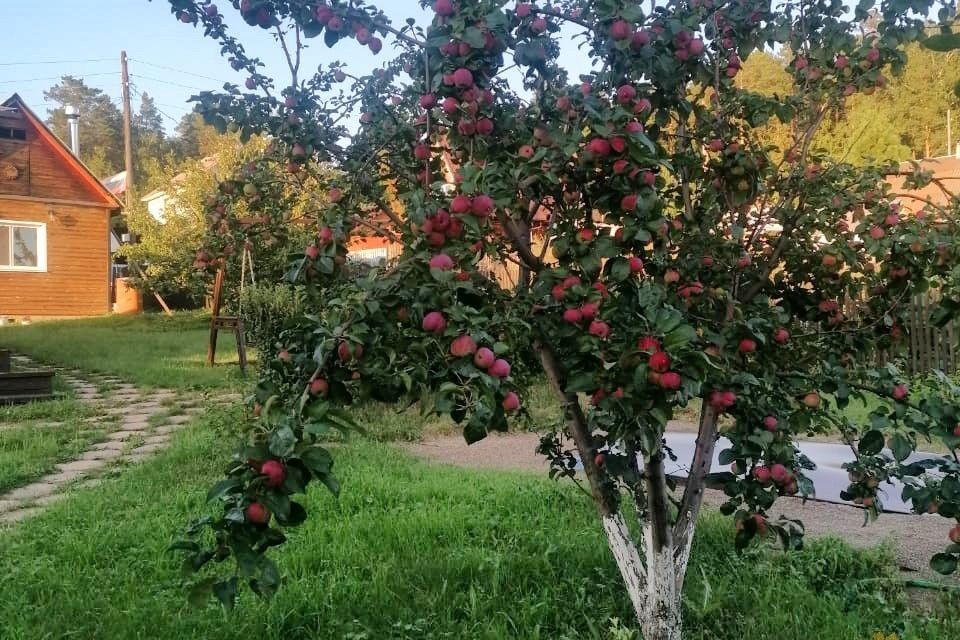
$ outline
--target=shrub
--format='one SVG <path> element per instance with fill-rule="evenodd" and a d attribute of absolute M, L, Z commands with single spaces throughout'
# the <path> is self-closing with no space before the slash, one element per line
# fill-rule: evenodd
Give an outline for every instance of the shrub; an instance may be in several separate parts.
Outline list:
<path fill-rule="evenodd" d="M 281 347 L 281 332 L 296 323 L 296 319 L 303 315 L 305 298 L 302 289 L 289 285 L 260 284 L 245 287 L 240 297 L 240 314 L 243 319 L 247 342 L 258 350 L 261 369 Z"/>

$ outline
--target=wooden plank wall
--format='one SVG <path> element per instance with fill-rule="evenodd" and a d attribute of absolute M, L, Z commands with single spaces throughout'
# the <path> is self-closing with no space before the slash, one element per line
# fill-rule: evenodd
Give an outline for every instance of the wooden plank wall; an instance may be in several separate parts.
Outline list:
<path fill-rule="evenodd" d="M 109 211 L 105 208 L 39 203 L 4 199 L 0 194 L 0 219 L 39 222 L 47 225 L 47 272 L 0 271 L 0 316 L 67 317 L 105 314 L 110 311 L 110 293 L 108 276 L 110 267 L 109 238 Z M 54 219 L 50 219 L 50 208 L 54 213 Z"/>

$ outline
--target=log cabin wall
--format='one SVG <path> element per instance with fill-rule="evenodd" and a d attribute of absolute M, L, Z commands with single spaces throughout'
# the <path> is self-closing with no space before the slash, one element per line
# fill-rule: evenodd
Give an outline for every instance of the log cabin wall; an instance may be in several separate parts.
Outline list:
<path fill-rule="evenodd" d="M 0 317 L 29 318 L 89 316 L 110 312 L 110 215 L 119 205 L 99 182 L 41 122 L 15 97 L 2 104 L 9 108 L 0 110 L 0 244 L 0 288 Z M 32 239 L 37 238 L 37 267 L 13 267 L 10 240 L 18 222 L 27 223 Z"/>
<path fill-rule="evenodd" d="M 0 221 L 21 221 L 43 224 L 46 237 L 46 271 L 0 271 L 0 316 L 41 318 L 46 317 L 70 317 L 107 314 L 110 310 L 110 289 L 109 214 L 107 210 L 94 207 L 72 206 L 8 200 L 0 196 Z"/>

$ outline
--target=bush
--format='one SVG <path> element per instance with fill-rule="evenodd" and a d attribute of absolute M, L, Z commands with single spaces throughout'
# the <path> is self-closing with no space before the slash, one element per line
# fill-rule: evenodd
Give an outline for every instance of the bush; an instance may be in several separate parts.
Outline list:
<path fill-rule="evenodd" d="M 240 314 L 243 319 L 247 342 L 256 348 L 259 354 L 260 367 L 264 368 L 279 346 L 281 333 L 295 323 L 296 319 L 302 315 L 305 307 L 305 295 L 302 289 L 288 285 L 259 284 L 245 287 L 240 298 Z"/>

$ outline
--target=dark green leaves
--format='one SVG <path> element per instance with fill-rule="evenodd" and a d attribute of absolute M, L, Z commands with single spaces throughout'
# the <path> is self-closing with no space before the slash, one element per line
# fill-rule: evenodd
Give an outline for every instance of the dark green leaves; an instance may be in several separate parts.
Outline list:
<path fill-rule="evenodd" d="M 922 41 L 922 46 L 930 50 L 940 52 L 948 52 L 956 49 L 960 49 L 960 34 L 952 33 L 941 33 L 929 37 Z"/>
<path fill-rule="evenodd" d="M 899 462 L 901 462 L 907 458 L 913 450 L 914 446 L 912 442 L 907 437 L 900 433 L 896 433 L 892 436 L 891 443 L 891 448 L 895 459 Z"/>
<path fill-rule="evenodd" d="M 226 610 L 232 610 L 235 604 L 238 584 L 238 577 L 234 576 L 229 579 L 217 582 L 212 585 L 212 589 L 214 594 Z"/>
<path fill-rule="evenodd" d="M 228 478 L 218 482 L 208 491 L 206 499 L 209 502 L 221 497 L 229 493 L 233 493 L 242 489 L 243 483 L 239 478 Z"/>
<path fill-rule="evenodd" d="M 931 568 L 941 574 L 946 575 L 954 573 L 957 569 L 958 563 L 958 559 L 956 555 L 947 553 L 938 553 L 933 556 L 930 561 Z"/>
<path fill-rule="evenodd" d="M 879 454 L 884 445 L 884 438 L 882 432 L 875 430 L 871 430 L 862 436 L 858 444 L 858 450 L 861 455 L 869 456 Z"/>
<path fill-rule="evenodd" d="M 288 426 L 283 426 L 271 434 L 269 440 L 269 448 L 271 453 L 279 458 L 287 457 L 292 454 L 296 443 L 296 437 L 292 429 Z"/>
<path fill-rule="evenodd" d="M 300 454 L 300 458 L 309 470 L 319 478 L 329 473 L 332 469 L 333 463 L 333 459 L 330 453 L 324 448 L 318 446 L 314 446 L 306 449 Z"/>

